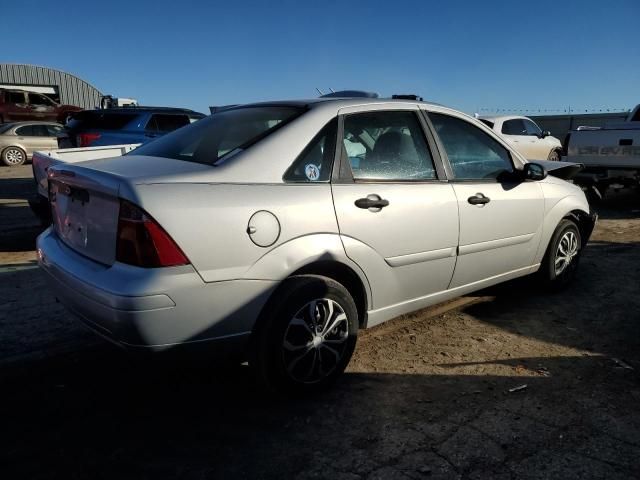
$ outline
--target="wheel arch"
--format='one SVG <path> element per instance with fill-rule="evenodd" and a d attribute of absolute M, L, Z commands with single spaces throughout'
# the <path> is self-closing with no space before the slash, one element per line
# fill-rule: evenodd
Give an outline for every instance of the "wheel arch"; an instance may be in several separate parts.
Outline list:
<path fill-rule="evenodd" d="M 545 215 L 541 240 L 535 258 L 535 263 L 541 263 L 550 241 L 559 223 L 565 218 L 569 218 L 577 222 L 581 230 L 581 236 L 587 239 L 590 233 L 588 227 L 584 231 L 588 235 L 584 235 L 582 230 L 587 224 L 587 219 L 594 219 L 589 213 L 589 206 L 584 196 L 570 195 L 563 198 L 554 205 Z"/>
<path fill-rule="evenodd" d="M 574 221 L 577 225 L 580 232 L 581 238 L 584 245 L 588 240 L 592 232 L 595 225 L 595 220 L 594 216 L 583 210 L 577 209 L 573 210 L 563 217 L 563 219 L 568 219 Z"/>
<path fill-rule="evenodd" d="M 290 276 L 303 275 L 317 275 L 329 278 L 343 285 L 349 292 L 352 296 L 358 310 L 359 322 L 360 328 L 365 328 L 367 323 L 367 314 L 369 302 L 366 288 L 361 278 L 350 266 L 335 260 L 319 260 L 310 263 L 293 272 Z"/>

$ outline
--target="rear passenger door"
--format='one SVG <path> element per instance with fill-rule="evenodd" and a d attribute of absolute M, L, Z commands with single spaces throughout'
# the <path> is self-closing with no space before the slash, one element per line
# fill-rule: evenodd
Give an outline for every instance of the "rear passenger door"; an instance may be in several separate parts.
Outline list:
<path fill-rule="evenodd" d="M 428 113 L 429 117 L 440 143 L 446 167 L 457 198 L 460 218 L 460 234 L 457 263 L 450 288 L 458 287 L 512 272 L 523 271 L 531 267 L 540 239 L 544 208 L 544 200 L 541 187 L 537 182 L 518 180 L 509 150 L 477 126 L 463 118 L 442 113 Z"/>
<path fill-rule="evenodd" d="M 435 159 L 426 136 L 424 118 L 419 115 L 417 106 L 392 106 L 391 111 L 378 105 L 341 110 L 338 147 L 341 154 L 332 184 L 335 208 L 341 236 L 347 255 L 371 276 L 372 289 L 375 293 L 372 308 L 376 309 L 404 303 L 429 294 L 446 290 L 453 274 L 458 236 L 458 207 L 452 187 L 444 179 L 444 174 L 439 159 Z"/>

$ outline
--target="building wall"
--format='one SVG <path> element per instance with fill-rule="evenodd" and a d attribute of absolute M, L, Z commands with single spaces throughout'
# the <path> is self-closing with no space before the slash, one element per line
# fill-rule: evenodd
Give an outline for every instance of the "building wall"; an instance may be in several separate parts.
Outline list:
<path fill-rule="evenodd" d="M 57 70 L 44 67 L 18 64 L 0 64 L 0 87 L 4 85 L 49 86 L 57 90 L 60 103 L 72 105 L 87 109 L 91 109 L 99 106 L 102 93 L 87 82 L 71 74 Z"/>

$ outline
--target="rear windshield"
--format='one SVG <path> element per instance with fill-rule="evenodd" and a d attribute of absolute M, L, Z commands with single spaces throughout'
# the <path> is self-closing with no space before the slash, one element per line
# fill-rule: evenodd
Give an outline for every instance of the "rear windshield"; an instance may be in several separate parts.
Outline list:
<path fill-rule="evenodd" d="M 0 125 L 0 133 L 4 133 L 5 132 L 12 128 L 15 125 L 11 123 L 6 124 Z"/>
<path fill-rule="evenodd" d="M 117 113 L 113 112 L 109 113 L 105 111 L 83 111 L 73 115 L 67 126 L 69 129 L 78 130 L 80 129 L 85 130 L 95 129 L 102 130 L 118 130 L 123 129 L 126 125 L 137 117 L 137 113 Z"/>
<path fill-rule="evenodd" d="M 219 112 L 183 128 L 175 131 L 136 149 L 132 154 L 139 155 L 157 156 L 212 165 L 230 153 L 241 151 L 270 134 L 275 130 L 303 113 L 305 109 L 301 107 L 279 106 L 263 106 L 259 107 L 243 107 Z"/>

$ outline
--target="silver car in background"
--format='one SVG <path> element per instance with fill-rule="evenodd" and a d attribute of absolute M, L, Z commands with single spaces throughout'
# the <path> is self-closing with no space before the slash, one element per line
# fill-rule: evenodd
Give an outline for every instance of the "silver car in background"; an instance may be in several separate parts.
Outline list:
<path fill-rule="evenodd" d="M 57 148 L 57 135 L 63 131 L 63 126 L 52 122 L 27 121 L 3 124 L 0 124 L 0 159 L 5 166 L 17 166 L 23 164 L 32 158 L 34 152 L 38 150 L 49 150 Z"/>
<path fill-rule="evenodd" d="M 558 290 L 571 279 L 595 221 L 581 189 L 547 173 L 544 165 L 527 162 L 487 126 L 469 116 L 441 106 L 410 100 L 335 98 L 245 105 L 224 110 L 119 157 L 52 167 L 48 176 L 54 224 L 37 239 L 39 262 L 58 298 L 79 318 L 98 333 L 128 348 L 167 350 L 180 345 L 209 344 L 211 350 L 246 354 L 263 384 L 283 390 L 311 390 L 324 387 L 343 372 L 354 350 L 358 330 L 379 324 L 394 317 L 507 280 L 538 272 L 541 281 Z"/>

